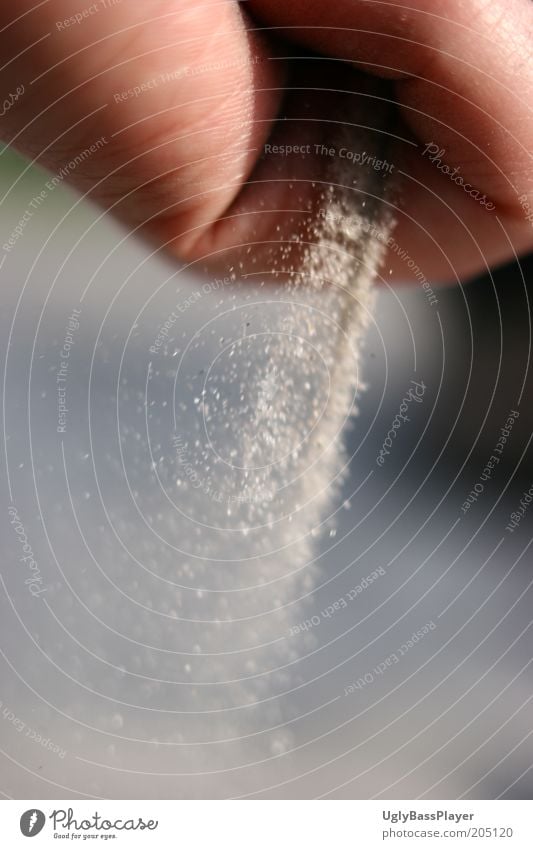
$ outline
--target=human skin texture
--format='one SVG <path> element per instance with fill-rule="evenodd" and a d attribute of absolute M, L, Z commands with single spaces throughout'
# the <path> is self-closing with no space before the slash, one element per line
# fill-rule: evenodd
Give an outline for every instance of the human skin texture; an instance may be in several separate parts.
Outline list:
<path fill-rule="evenodd" d="M 353 91 L 391 109 L 391 154 L 402 187 L 398 190 L 395 240 L 432 280 L 459 281 L 533 248 L 533 224 L 526 211 L 533 208 L 533 50 L 533 4 L 528 0 L 417 0 L 393 3 L 370 0 L 338 0 L 334 5 L 317 0 L 262 0 L 207 2 L 200 0 L 97 0 L 91 5 L 84 0 L 22 0 L 14 6 L 6 3 L 0 12 L 0 98 L 10 102 L 0 121 L 1 138 L 54 172 L 102 135 L 107 143 L 73 170 L 71 181 L 127 224 L 179 258 L 225 270 L 237 259 L 245 272 L 251 254 L 261 255 L 261 245 L 289 232 L 295 218 L 313 209 L 314 186 L 323 173 L 323 158 L 314 155 L 314 145 L 328 140 L 328 126 L 345 115 L 344 101 Z M 270 160 L 262 154 L 268 141 L 311 144 L 309 156 Z M 386 260 L 392 279 L 409 279 L 407 265 L 392 250 Z M 9 96 L 24 87 L 17 100 Z M 295 196 L 292 180 L 300 183 Z"/>

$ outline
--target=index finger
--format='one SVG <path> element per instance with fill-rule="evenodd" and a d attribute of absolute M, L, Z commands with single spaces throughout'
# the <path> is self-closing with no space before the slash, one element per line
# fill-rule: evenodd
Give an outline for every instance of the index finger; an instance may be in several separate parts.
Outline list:
<path fill-rule="evenodd" d="M 316 0 L 248 0 L 246 6 L 265 23 L 276 26 L 281 34 L 329 55 L 352 61 L 366 71 L 394 80 L 398 102 L 408 125 L 426 145 L 439 141 L 444 161 L 452 168 L 457 166 L 464 177 L 506 213 L 524 217 L 519 197 L 531 199 L 533 192 L 533 52 L 531 48 L 533 29 L 533 4 L 527 0 L 400 0 L 393 2 L 378 0 L 336 0 L 335 4 Z"/>

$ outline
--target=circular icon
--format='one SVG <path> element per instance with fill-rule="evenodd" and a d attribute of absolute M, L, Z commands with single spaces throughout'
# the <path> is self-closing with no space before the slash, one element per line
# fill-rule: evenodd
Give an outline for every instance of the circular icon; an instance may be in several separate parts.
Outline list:
<path fill-rule="evenodd" d="M 23 813 L 20 819 L 20 828 L 23 835 L 27 837 L 33 837 L 40 833 L 45 824 L 46 818 L 44 813 L 37 809 L 30 809 Z"/>

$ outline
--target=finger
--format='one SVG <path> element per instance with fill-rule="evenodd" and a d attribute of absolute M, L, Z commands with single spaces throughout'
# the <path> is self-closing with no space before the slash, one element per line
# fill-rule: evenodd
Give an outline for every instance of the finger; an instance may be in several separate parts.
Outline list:
<path fill-rule="evenodd" d="M 387 3 L 376 0 L 342 0 L 330 5 L 317 0 L 294 0 L 289 4 L 276 0 L 249 0 L 248 6 L 270 30 L 323 52 L 355 63 L 367 71 L 391 79 L 404 122 L 420 146 L 414 150 L 408 146 L 399 152 L 401 168 L 405 172 L 404 215 L 400 216 L 396 239 L 432 278 L 451 279 L 472 274 L 533 247 L 533 109 L 533 52 L 530 45 L 533 28 L 533 5 L 527 0 L 496 0 L 487 4 L 484 0 L 414 0 Z M 389 256 L 392 271 L 403 279 L 413 277 L 395 251 Z"/>
<path fill-rule="evenodd" d="M 533 32 L 533 4 L 526 0 L 468 0 L 413 0 L 391 3 L 378 0 L 342 0 L 330 5 L 317 0 L 294 0 L 290 3 L 273 0 L 249 0 L 249 7 L 265 21 L 286 28 L 283 32 L 322 52 L 354 61 L 366 70 L 393 79 L 406 122 L 427 145 L 438 139 L 449 165 L 461 167 L 465 176 L 502 206 L 517 204 L 517 194 L 533 192 L 533 52 L 530 45 Z"/>
<path fill-rule="evenodd" d="M 27 0 L 0 12 L 0 92 L 4 97 L 20 88 L 22 92 L 1 120 L 2 138 L 54 172 L 68 169 L 69 180 L 131 225 L 142 228 L 160 242 L 174 233 L 176 252 L 184 256 L 232 203 L 253 166 L 277 112 L 282 89 L 283 62 L 271 60 L 261 35 L 250 30 L 241 8 L 232 0 L 200 0 L 124 2 L 97 0 L 92 5 L 55 0 L 36 5 Z"/>

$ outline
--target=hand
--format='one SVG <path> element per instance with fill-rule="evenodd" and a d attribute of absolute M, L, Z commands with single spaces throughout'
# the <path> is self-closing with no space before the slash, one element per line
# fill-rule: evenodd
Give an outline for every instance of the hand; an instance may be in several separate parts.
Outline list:
<path fill-rule="evenodd" d="M 322 168 L 320 156 L 288 157 L 274 179 L 262 154 L 266 142 L 310 144 L 327 140 L 327 125 L 276 121 L 280 113 L 345 119 L 339 89 L 375 92 L 397 104 L 395 167 L 404 174 L 395 240 L 431 279 L 458 280 L 533 248 L 533 4 L 528 0 L 402 0 L 394 3 L 377 0 L 253 0 L 240 4 L 231 0 L 96 0 L 32 2 L 21 0 L 0 10 L 0 96 L 4 107 L 0 125 L 3 139 L 57 173 L 68 164 L 69 177 L 77 187 L 182 259 L 227 265 L 243 242 L 271 241 L 295 200 L 291 177 L 300 179 L 297 202 L 303 204 Z M 408 267 L 393 250 L 387 260 L 398 280 L 409 277 Z M 370 87 L 367 78 L 355 75 L 352 65 L 389 82 Z M 309 58 L 309 48 L 320 54 L 343 62 Z"/>

